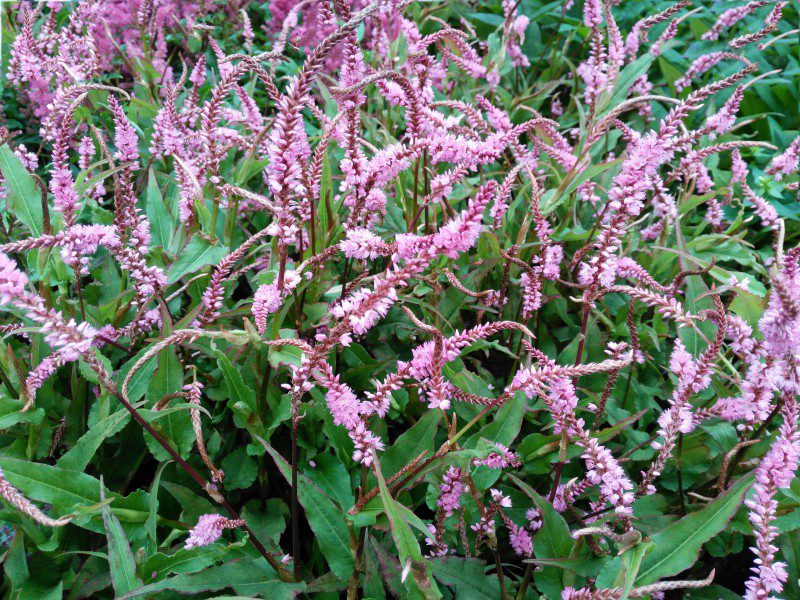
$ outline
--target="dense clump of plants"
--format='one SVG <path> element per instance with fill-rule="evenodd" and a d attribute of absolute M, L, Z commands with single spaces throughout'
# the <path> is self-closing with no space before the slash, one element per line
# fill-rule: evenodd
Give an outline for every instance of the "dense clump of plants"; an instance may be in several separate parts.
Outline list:
<path fill-rule="evenodd" d="M 800 487 L 794 478 L 800 456 L 800 239 L 797 3 L 758 1 L 748 3 L 506 0 L 430 2 L 91 0 L 81 3 L 2 4 L 2 120 L 0 156 L 0 482 L 4 594 L 14 598 L 252 597 L 570 599 L 800 597 Z"/>

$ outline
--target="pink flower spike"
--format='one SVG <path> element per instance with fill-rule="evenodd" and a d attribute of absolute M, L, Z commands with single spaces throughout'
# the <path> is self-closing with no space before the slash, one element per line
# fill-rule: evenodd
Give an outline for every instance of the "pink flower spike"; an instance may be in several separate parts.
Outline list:
<path fill-rule="evenodd" d="M 795 138 L 784 152 L 774 157 L 766 172 L 771 175 L 777 180 L 781 180 L 784 175 L 788 175 L 798 171 L 800 160 L 800 136 Z"/>
<path fill-rule="evenodd" d="M 347 232 L 346 239 L 339 244 L 346 257 L 362 260 L 370 259 L 373 260 L 388 253 L 388 246 L 376 235 L 366 229 L 355 229 Z"/>
<path fill-rule="evenodd" d="M 535 533 L 540 530 L 543 524 L 543 520 L 541 512 L 537 507 L 533 507 L 526 511 L 526 518 L 529 522 L 529 527 L 532 532 Z"/>
<path fill-rule="evenodd" d="M 16 263 L 3 253 L 0 253 L 0 306 L 6 305 L 23 294 L 28 281 L 28 277 L 18 269 Z"/>
<path fill-rule="evenodd" d="M 461 480 L 462 474 L 461 469 L 451 466 L 444 475 L 440 487 L 440 495 L 437 501 L 437 505 L 444 513 L 446 517 L 452 516 L 454 512 L 460 508 L 460 499 L 466 489 Z"/>
<path fill-rule="evenodd" d="M 138 138 L 133 128 L 116 98 L 113 95 L 109 97 L 109 106 L 114 116 L 115 132 L 115 145 L 117 149 L 115 157 L 122 162 L 137 161 L 139 156 L 138 147 Z"/>
<path fill-rule="evenodd" d="M 499 469 L 505 468 L 511 466 L 519 467 L 521 464 L 517 456 L 510 449 L 503 445 L 498 443 L 497 450 L 492 452 L 484 459 L 473 459 L 473 464 L 477 466 L 482 465 L 486 466 L 490 468 Z"/>
<path fill-rule="evenodd" d="M 225 529 L 232 529 L 244 525 L 244 521 L 240 519 L 237 520 L 229 519 L 218 514 L 205 514 L 200 516 L 196 525 L 190 532 L 184 546 L 187 549 L 209 545 L 217 541 L 221 536 Z"/>

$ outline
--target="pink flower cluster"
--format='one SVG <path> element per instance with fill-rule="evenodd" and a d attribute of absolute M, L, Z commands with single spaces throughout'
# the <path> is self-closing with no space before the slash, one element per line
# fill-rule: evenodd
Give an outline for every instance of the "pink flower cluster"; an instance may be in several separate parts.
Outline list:
<path fill-rule="evenodd" d="M 460 499 L 465 490 L 465 487 L 461 480 L 462 474 L 460 469 L 456 467 L 449 467 L 442 479 L 442 483 L 440 487 L 440 494 L 436 504 L 443 512 L 446 517 L 452 516 L 456 510 L 460 507 Z"/>
<path fill-rule="evenodd" d="M 233 529 L 244 525 L 244 521 L 240 519 L 230 519 L 218 514 L 205 514 L 200 516 L 197 523 L 190 533 L 184 545 L 186 549 L 210 545 L 219 540 L 222 534 L 225 529 Z"/>
<path fill-rule="evenodd" d="M 778 504 L 775 498 L 777 491 L 782 488 L 787 488 L 793 481 L 800 457 L 800 429 L 798 429 L 798 406 L 796 398 L 788 394 L 783 397 L 784 404 L 782 410 L 783 422 L 780 427 L 778 436 L 756 470 L 756 478 L 753 497 L 745 501 L 750 510 L 749 519 L 753 526 L 756 538 L 756 544 L 753 550 L 757 557 L 753 569 L 754 575 L 746 582 L 747 592 L 745 597 L 749 600 L 759 600 L 781 592 L 788 577 L 785 563 L 776 560 L 775 555 L 779 549 L 773 544 L 779 533 L 773 522 L 776 518 Z"/>

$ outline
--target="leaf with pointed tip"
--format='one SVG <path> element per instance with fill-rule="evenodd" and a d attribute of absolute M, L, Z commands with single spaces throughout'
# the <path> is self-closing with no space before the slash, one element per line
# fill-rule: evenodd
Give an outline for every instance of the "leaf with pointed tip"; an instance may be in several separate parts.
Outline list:
<path fill-rule="evenodd" d="M 165 250 L 169 249 L 173 234 L 174 228 L 176 224 L 170 214 L 158 185 L 153 169 L 148 170 L 148 179 L 146 201 L 146 209 L 147 215 L 151 224 L 151 245 L 158 246 L 162 246 Z"/>
<path fill-rule="evenodd" d="M 724 529 L 737 512 L 753 482 L 752 475 L 739 480 L 729 489 L 700 510 L 682 518 L 651 537 L 654 547 L 653 551 L 645 557 L 636 580 L 636 586 L 648 585 L 664 578 L 679 574 L 693 565 L 705 543 Z"/>
<path fill-rule="evenodd" d="M 213 245 L 208 241 L 198 236 L 194 236 L 189 243 L 182 251 L 179 258 L 170 268 L 167 274 L 167 279 L 169 284 L 174 283 L 181 279 L 184 275 L 195 272 L 207 265 L 216 265 L 228 252 L 228 248 L 224 246 L 217 246 Z"/>
<path fill-rule="evenodd" d="M 260 597 L 275 600 L 290 600 L 297 597 L 297 593 L 305 587 L 305 583 L 287 583 L 280 580 L 274 570 L 262 559 L 239 559 L 205 569 L 197 573 L 176 575 L 131 591 L 118 599 L 121 600 L 144 596 L 156 597 L 158 592 L 170 590 L 183 594 L 191 594 L 196 595 L 231 588 L 238 594 L 256 594 Z"/>
<path fill-rule="evenodd" d="M 112 514 L 109 506 L 105 504 L 102 508 L 103 521 L 107 539 L 108 557 L 112 583 L 116 596 L 121 596 L 141 586 L 143 582 L 136 574 L 136 567 L 135 560 L 126 535 L 118 519 Z M 101 479 L 100 486 L 100 494 L 101 500 L 105 500 L 105 492 Z"/>
<path fill-rule="evenodd" d="M 471 436 L 464 445 L 471 448 L 475 446 L 481 438 L 509 446 L 519 433 L 527 405 L 527 399 L 523 393 L 517 393 L 514 397 L 505 402 L 496 413 L 493 421 Z"/>
<path fill-rule="evenodd" d="M 328 496 L 307 477 L 298 472 L 298 500 L 305 510 L 307 519 L 322 553 L 327 560 L 332 570 L 340 579 L 347 580 L 353 572 L 354 563 L 350 547 L 350 536 L 343 513 Z M 272 457 L 287 482 L 291 481 L 291 466 L 281 455 L 262 439 L 256 436 L 258 440 Z"/>

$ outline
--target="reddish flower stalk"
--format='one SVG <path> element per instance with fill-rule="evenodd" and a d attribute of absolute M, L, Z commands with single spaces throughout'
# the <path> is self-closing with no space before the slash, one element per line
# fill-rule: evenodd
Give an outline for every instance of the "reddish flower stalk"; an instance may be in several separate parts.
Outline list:
<path fill-rule="evenodd" d="M 689 433 L 694 430 L 696 424 L 692 414 L 693 410 L 689 400 L 690 396 L 710 386 L 712 365 L 722 346 L 726 330 L 726 316 L 722 308 L 718 305 L 718 312 L 713 317 L 717 325 L 716 335 L 703 354 L 696 361 L 691 357 L 681 341 L 677 340 L 672 354 L 670 367 L 678 379 L 677 385 L 669 402 L 669 408 L 662 413 L 658 420 L 659 426 L 659 436 L 664 439 L 651 445 L 659 452 L 648 471 L 644 473 L 638 489 L 639 494 L 652 494 L 655 490 L 652 483 L 662 472 L 675 447 L 679 433 Z"/>

